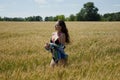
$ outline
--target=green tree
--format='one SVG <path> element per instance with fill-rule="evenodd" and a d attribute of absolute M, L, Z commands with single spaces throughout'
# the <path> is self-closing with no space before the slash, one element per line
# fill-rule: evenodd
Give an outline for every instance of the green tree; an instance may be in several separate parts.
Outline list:
<path fill-rule="evenodd" d="M 4 16 L 3 21 L 12 21 L 12 18 L 6 17 L 5 18 Z"/>
<path fill-rule="evenodd" d="M 21 17 L 17 18 L 19 17 L 15 17 L 11 19 L 13 20 L 11 21 L 24 21 L 24 18 L 19 18 Z"/>
<path fill-rule="evenodd" d="M 115 15 L 115 19 L 116 21 L 120 21 L 120 12 L 117 12 Z"/>
<path fill-rule="evenodd" d="M 80 12 L 76 14 L 76 20 L 79 21 L 83 21 L 83 16 L 82 18 L 81 12 Z"/>
<path fill-rule="evenodd" d="M 40 16 L 35 16 L 37 22 L 38 21 L 43 21 L 42 17 Z"/>
<path fill-rule="evenodd" d="M 65 20 L 65 16 L 63 15 L 56 15 L 58 16 L 54 17 L 54 21 L 56 21 L 60 19 L 61 20 Z"/>
<path fill-rule="evenodd" d="M 26 21 L 33 21 L 33 20 L 32 16 L 25 18 Z"/>
<path fill-rule="evenodd" d="M 75 17 L 76 19 L 75 15 L 71 14 L 69 17 L 69 21 L 75 21 Z"/>
<path fill-rule="evenodd" d="M 49 17 L 45 17 L 45 21 L 54 21 L 54 17 L 50 16 Z"/>
<path fill-rule="evenodd" d="M 66 16 L 65 21 L 69 21 L 69 17 L 67 17 Z"/>
<path fill-rule="evenodd" d="M 48 18 L 50 17 L 45 17 L 46 18 L 43 20 L 48 21 L 50 20 Z"/>
<path fill-rule="evenodd" d="M 98 8 L 95 7 L 93 2 L 89 2 L 85 4 L 84 5 L 84 6 L 77 15 L 77 20 L 88 21 L 96 21 L 100 20 L 100 15 L 98 13 Z"/>
<path fill-rule="evenodd" d="M 43 20 L 41 16 L 31 16 L 24 19 L 27 21 L 42 21 Z"/>
<path fill-rule="evenodd" d="M 108 13 L 103 15 L 102 17 L 104 21 L 120 21 L 120 12 L 115 12 L 117 13 Z"/>
<path fill-rule="evenodd" d="M 0 21 L 2 21 L 2 18 L 0 16 Z"/>

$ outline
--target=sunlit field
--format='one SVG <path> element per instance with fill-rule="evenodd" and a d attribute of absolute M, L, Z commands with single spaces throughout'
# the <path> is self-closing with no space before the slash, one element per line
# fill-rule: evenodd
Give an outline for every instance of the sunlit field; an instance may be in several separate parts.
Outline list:
<path fill-rule="evenodd" d="M 68 55 L 69 55 L 68 60 L 68 64 L 65 68 L 61 67 L 56 67 L 52 70 L 49 66 L 51 59 L 51 53 L 45 50 L 43 45 L 47 42 L 49 42 L 52 32 L 54 32 L 54 26 L 55 22 L 0 22 L 0 80 L 120 80 L 120 22 L 66 22 L 66 24 L 68 28 L 71 40 L 71 44 L 67 45 L 65 50 Z"/>

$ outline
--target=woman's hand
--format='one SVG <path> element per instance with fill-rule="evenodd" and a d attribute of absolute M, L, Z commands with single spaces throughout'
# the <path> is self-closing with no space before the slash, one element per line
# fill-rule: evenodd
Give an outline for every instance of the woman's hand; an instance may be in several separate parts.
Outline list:
<path fill-rule="evenodd" d="M 50 48 L 49 47 L 49 43 L 46 43 L 45 46 L 46 49 Z"/>

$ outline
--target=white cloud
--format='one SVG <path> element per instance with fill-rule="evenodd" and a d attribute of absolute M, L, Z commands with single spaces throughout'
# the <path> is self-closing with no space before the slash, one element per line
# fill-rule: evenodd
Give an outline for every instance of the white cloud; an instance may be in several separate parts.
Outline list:
<path fill-rule="evenodd" d="M 120 7 L 120 4 L 114 4 L 116 5 L 112 5 L 115 7 Z"/>
<path fill-rule="evenodd" d="M 0 12 L 3 11 L 4 11 L 5 7 L 6 6 L 0 6 Z"/>
<path fill-rule="evenodd" d="M 47 0 L 33 0 L 37 3 L 42 4 L 46 4 L 47 2 Z"/>
<path fill-rule="evenodd" d="M 54 0 L 57 2 L 63 2 L 65 0 Z"/>
<path fill-rule="evenodd" d="M 50 3 L 57 3 L 65 1 L 63 0 L 34 0 L 35 2 L 41 5 L 46 5 Z"/>

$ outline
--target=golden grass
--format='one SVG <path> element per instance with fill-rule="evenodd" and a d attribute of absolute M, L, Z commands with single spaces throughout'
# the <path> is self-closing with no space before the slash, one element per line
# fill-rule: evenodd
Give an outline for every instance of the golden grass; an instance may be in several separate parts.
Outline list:
<path fill-rule="evenodd" d="M 49 67 L 49 65 L 51 58 L 51 54 L 44 49 L 44 44 L 50 40 L 51 34 L 54 30 L 54 26 L 55 22 L 0 22 L 0 80 L 120 80 L 120 22 L 66 22 L 67 26 L 68 27 L 71 39 L 71 44 L 67 45 L 67 47 L 65 50 L 69 55 L 69 61 L 68 66 L 64 68 L 58 67 L 57 66 L 54 70 Z"/>

